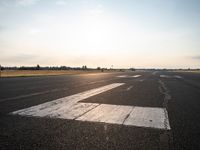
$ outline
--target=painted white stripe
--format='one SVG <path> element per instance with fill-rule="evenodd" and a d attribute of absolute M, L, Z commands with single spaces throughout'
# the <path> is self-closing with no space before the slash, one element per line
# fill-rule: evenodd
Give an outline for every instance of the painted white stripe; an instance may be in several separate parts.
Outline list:
<path fill-rule="evenodd" d="M 167 75 L 160 75 L 161 78 L 175 78 L 182 79 L 182 77 L 178 75 L 171 76 Z"/>
<path fill-rule="evenodd" d="M 168 116 L 169 115 L 165 114 L 166 110 L 165 108 L 159 108 L 141 107 L 134 107 L 133 111 L 130 113 L 129 117 L 125 120 L 124 124 L 127 125 L 132 125 L 142 127 L 149 127 L 154 128 L 165 129 L 169 130 L 170 128 L 169 122 L 168 120 Z"/>
<path fill-rule="evenodd" d="M 170 76 L 166 75 L 160 75 L 161 78 L 172 78 Z"/>
<path fill-rule="evenodd" d="M 133 86 L 129 86 L 126 90 L 128 91 L 132 89 Z"/>
<path fill-rule="evenodd" d="M 142 75 L 133 75 L 135 76 L 131 76 L 134 78 L 140 77 Z"/>
<path fill-rule="evenodd" d="M 175 78 L 182 79 L 182 77 L 178 75 L 174 75 Z"/>
<path fill-rule="evenodd" d="M 116 124 L 123 124 L 123 123 L 125 119 L 130 113 L 133 108 L 132 106 L 113 105 L 103 104 L 101 104 L 101 105 L 90 111 L 84 115 L 76 119 L 76 120 L 87 121 L 98 122 L 102 122 Z"/>
<path fill-rule="evenodd" d="M 16 111 L 11 113 L 12 114 L 27 116 L 50 117 L 54 118 L 73 119 L 83 121 L 101 122 L 115 124 L 119 124 L 135 126 L 142 127 L 148 127 L 169 130 L 170 127 L 166 108 L 160 108 L 138 107 L 133 106 L 113 105 L 93 103 L 80 103 L 79 101 L 112 89 L 122 85 L 125 83 L 115 83 L 109 85 L 94 89 L 90 90 L 84 92 L 69 96 L 49 102 L 44 103 L 39 105 Z"/>
<path fill-rule="evenodd" d="M 116 76 L 120 78 L 125 78 L 129 76 L 125 75 L 119 75 L 121 76 Z"/>
<path fill-rule="evenodd" d="M 98 88 L 90 90 L 84 92 L 69 96 L 63 98 L 48 102 L 35 106 L 34 106 L 24 109 L 13 112 L 11 113 L 14 114 L 29 116 L 41 116 L 39 117 L 48 116 L 51 114 L 55 112 L 61 111 L 65 109 L 68 109 L 77 103 L 77 102 L 95 95 L 99 94 L 117 87 L 122 85 L 125 83 L 115 83 L 113 84 L 112 84 Z"/>
<path fill-rule="evenodd" d="M 157 71 L 155 71 L 151 74 L 156 75 L 157 73 Z"/>
<path fill-rule="evenodd" d="M 61 109 L 57 111 L 51 112 L 50 116 L 56 118 L 69 119 L 73 119 L 77 118 L 87 112 L 91 110 L 100 105 L 101 104 L 93 103 L 95 104 L 91 103 L 76 103 L 76 104 L 70 107 L 66 107 L 66 109 Z"/>
<path fill-rule="evenodd" d="M 141 107 L 127 106 L 119 105 L 115 105 L 103 104 L 99 106 L 88 112 L 82 116 L 76 119 L 77 120 L 83 121 L 100 122 L 115 124 L 120 124 L 134 126 L 142 127 L 146 127 L 162 129 L 168 130 L 171 128 L 170 127 L 167 114 L 165 114 L 165 108 L 159 108 Z"/>
<path fill-rule="evenodd" d="M 116 77 L 125 78 L 132 78 L 130 77 L 136 78 L 142 76 L 140 75 L 136 75 L 132 76 L 126 75 L 121 75 Z"/>

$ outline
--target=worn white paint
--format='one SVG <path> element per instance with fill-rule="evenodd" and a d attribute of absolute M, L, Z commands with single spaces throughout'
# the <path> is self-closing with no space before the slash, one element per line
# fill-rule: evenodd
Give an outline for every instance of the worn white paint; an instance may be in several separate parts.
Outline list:
<path fill-rule="evenodd" d="M 109 85 L 98 88 L 97 88 L 80 93 L 69 96 L 52 101 L 41 104 L 40 105 L 34 106 L 24 109 L 13 112 L 11 113 L 14 114 L 30 116 L 39 116 L 44 117 L 42 116 L 47 116 L 53 112 L 63 111 L 61 110 L 63 109 L 68 109 L 70 108 L 77 103 L 77 102 L 95 95 L 99 94 L 117 87 L 122 85 L 125 83 L 112 83 L 114 84 L 109 84 Z"/>
<path fill-rule="evenodd" d="M 156 71 L 155 70 L 152 74 L 153 75 L 155 75 L 159 72 Z"/>
<path fill-rule="evenodd" d="M 129 117 L 125 120 L 124 124 L 127 125 L 132 125 L 142 127 L 148 127 L 161 129 L 165 129 L 169 130 L 170 128 L 169 122 L 168 120 L 168 116 L 165 108 L 159 108 L 141 107 L 134 107 L 133 111 L 130 113 Z"/>
<path fill-rule="evenodd" d="M 132 89 L 133 87 L 134 86 L 129 86 L 126 90 L 128 91 Z"/>
<path fill-rule="evenodd" d="M 133 75 L 135 76 L 131 76 L 134 78 L 140 77 L 142 75 Z"/>
<path fill-rule="evenodd" d="M 134 107 L 130 106 L 114 105 L 102 104 L 101 105 L 90 111 L 82 116 L 76 119 L 79 120 L 84 121 L 101 122 L 116 124 L 123 124 L 123 123 L 125 119 Z"/>
<path fill-rule="evenodd" d="M 140 107 L 130 106 L 116 105 L 102 104 L 78 118 L 76 120 L 84 121 L 97 122 L 101 122 L 115 124 L 120 124 L 134 126 L 142 127 L 146 127 L 162 129 L 169 130 L 170 128 L 169 122 L 168 119 L 168 115 L 164 112 L 166 112 L 166 108 L 157 108 L 151 107 L 153 108 L 147 107 Z"/>
<path fill-rule="evenodd" d="M 66 107 L 61 109 L 59 109 L 53 112 L 51 112 L 50 116 L 53 117 L 58 118 L 69 119 L 73 119 L 77 118 L 87 112 L 91 110 L 100 105 L 101 104 L 93 103 L 78 103 L 74 104 L 74 105 L 70 107 Z"/>
<path fill-rule="evenodd" d="M 168 75 L 160 75 L 161 78 L 172 78 Z"/>
<path fill-rule="evenodd" d="M 182 79 L 182 77 L 178 75 L 174 75 L 175 78 Z"/>
<path fill-rule="evenodd" d="M 115 124 L 119 124 L 135 126 L 142 127 L 148 127 L 169 130 L 170 128 L 167 112 L 166 108 L 158 108 L 140 107 L 130 106 L 118 105 L 114 105 L 94 103 L 83 103 L 79 101 L 112 89 L 120 86 L 125 83 L 115 83 L 109 85 L 94 89 L 62 98 L 49 102 L 48 102 L 35 106 L 13 112 L 10 114 L 14 114 L 26 116 L 49 117 L 53 118 L 72 119 L 83 121 L 100 122 Z"/>
<path fill-rule="evenodd" d="M 119 75 L 121 76 L 116 76 L 120 78 L 125 78 L 129 76 L 125 75 Z"/>
<path fill-rule="evenodd" d="M 166 75 L 160 75 L 161 78 L 175 78 L 182 79 L 182 77 L 178 75 L 172 75 L 174 76 Z"/>
<path fill-rule="evenodd" d="M 127 75 L 121 75 L 116 77 L 123 78 L 133 78 L 131 77 L 136 78 L 142 76 L 140 75 L 135 75 L 131 76 Z"/>

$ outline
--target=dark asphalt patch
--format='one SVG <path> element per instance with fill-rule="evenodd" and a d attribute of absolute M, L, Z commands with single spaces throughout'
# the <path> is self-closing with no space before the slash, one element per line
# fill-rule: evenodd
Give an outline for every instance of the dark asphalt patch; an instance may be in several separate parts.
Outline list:
<path fill-rule="evenodd" d="M 200 149 L 200 90 L 199 90 L 192 86 L 188 85 L 183 81 L 166 79 L 164 81 L 170 92 L 172 98 L 171 99 L 168 103 L 168 112 L 173 135 L 173 138 L 174 148 L 178 150 L 186 149 L 195 150 Z"/>
<path fill-rule="evenodd" d="M 164 96 L 159 90 L 159 84 L 157 79 L 145 80 L 141 82 L 140 80 L 132 80 L 128 79 L 123 83 L 127 83 L 126 84 L 122 86 L 117 88 L 110 91 L 105 92 L 100 94 L 81 101 L 82 102 L 106 104 L 125 105 L 137 106 L 148 107 L 162 107 Z"/>
<path fill-rule="evenodd" d="M 159 136 L 163 131 L 158 130 L 116 125 L 100 123 L 82 122 L 70 120 L 53 119 L 43 118 L 34 118 L 15 116 L 0 116 L 0 149 L 53 149 L 51 150 L 60 149 L 98 149 L 110 149 L 108 150 L 117 149 L 148 149 L 150 150 L 159 149 Z"/>
<path fill-rule="evenodd" d="M 101 82 L 103 83 L 92 84 L 85 86 L 86 85 L 82 85 L 72 88 L 67 88 L 61 89 L 63 88 L 56 90 L 58 91 L 53 92 L 43 93 L 44 94 L 35 95 L 30 97 L 26 97 L 18 99 L 14 99 L 1 102 L 0 103 L 0 113 L 7 113 L 21 109 L 33 106 L 44 103 L 50 101 L 58 99 L 64 97 L 79 93 L 85 91 L 96 88 L 109 84 L 109 82 L 107 83 Z M 111 82 L 112 84 L 112 81 Z"/>

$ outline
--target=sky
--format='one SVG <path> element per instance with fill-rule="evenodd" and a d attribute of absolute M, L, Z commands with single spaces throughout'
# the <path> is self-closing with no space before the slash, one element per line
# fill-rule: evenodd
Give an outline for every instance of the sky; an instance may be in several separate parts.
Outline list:
<path fill-rule="evenodd" d="M 200 0 L 0 0 L 0 64 L 4 66 L 34 66 L 38 64 L 41 66 L 60 66 L 62 65 L 74 67 L 80 67 L 84 65 L 95 68 L 98 67 L 128 68 L 132 67 L 139 68 L 200 68 Z"/>

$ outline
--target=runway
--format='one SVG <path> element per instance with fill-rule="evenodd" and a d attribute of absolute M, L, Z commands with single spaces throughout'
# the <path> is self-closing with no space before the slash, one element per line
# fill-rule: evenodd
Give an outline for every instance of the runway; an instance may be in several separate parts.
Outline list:
<path fill-rule="evenodd" d="M 0 136 L 1 140 L 0 145 L 0 149 L 98 149 L 200 149 L 199 139 L 200 125 L 200 74 L 195 73 L 158 71 L 136 71 L 134 72 L 108 73 L 73 75 L 52 76 L 40 77 L 1 78 L 0 79 Z"/>

